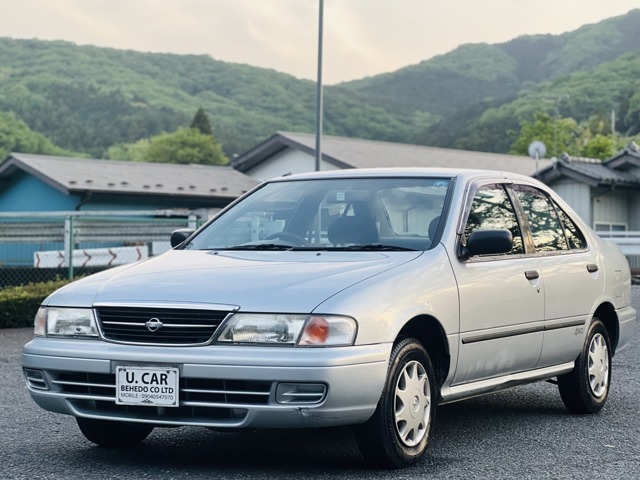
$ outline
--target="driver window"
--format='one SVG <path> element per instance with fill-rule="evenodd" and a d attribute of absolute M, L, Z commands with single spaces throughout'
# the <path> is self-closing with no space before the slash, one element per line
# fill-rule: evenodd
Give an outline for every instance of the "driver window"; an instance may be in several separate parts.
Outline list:
<path fill-rule="evenodd" d="M 513 239 L 513 248 L 509 254 L 520 254 L 524 253 L 522 234 L 517 219 L 514 208 L 504 187 L 499 184 L 489 184 L 479 188 L 474 197 L 464 233 L 464 245 L 468 240 L 469 236 L 476 230 L 501 229 L 506 229 L 512 232 Z"/>

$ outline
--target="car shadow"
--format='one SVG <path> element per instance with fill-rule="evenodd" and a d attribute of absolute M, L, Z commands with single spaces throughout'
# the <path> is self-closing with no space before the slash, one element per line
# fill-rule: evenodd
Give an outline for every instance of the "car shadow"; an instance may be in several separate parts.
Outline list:
<path fill-rule="evenodd" d="M 74 452 L 87 461 L 105 466 L 111 464 L 130 470 L 138 470 L 157 475 L 163 471 L 169 478 L 182 471 L 210 473 L 214 471 L 221 476 L 232 476 L 241 472 L 252 477 L 256 476 L 299 477 L 303 474 L 328 474 L 371 469 L 360 455 L 352 430 L 348 427 L 296 430 L 258 430 L 222 432 L 202 428 L 180 427 L 176 428 L 157 428 L 144 443 L 134 448 L 122 449 L 111 449 L 95 446 L 83 440 L 86 447 Z M 432 474 L 442 470 L 466 455 L 477 454 L 478 445 L 490 446 L 492 442 L 499 446 L 520 440 L 518 432 L 526 432 L 528 442 L 538 434 L 543 439 L 546 429 L 558 428 L 571 418 L 560 400 L 555 385 L 537 384 L 517 388 L 439 407 L 431 444 L 426 457 L 416 468 L 427 469 Z M 380 478 L 397 478 L 397 471 L 377 471 Z"/>

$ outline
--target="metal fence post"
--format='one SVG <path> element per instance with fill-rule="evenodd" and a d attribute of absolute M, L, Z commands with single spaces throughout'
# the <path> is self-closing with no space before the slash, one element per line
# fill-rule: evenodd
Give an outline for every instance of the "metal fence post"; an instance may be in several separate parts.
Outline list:
<path fill-rule="evenodd" d="M 188 228 L 194 230 L 198 228 L 196 215 L 190 214 L 188 217 Z"/>
<path fill-rule="evenodd" d="M 62 251 L 63 258 L 62 267 L 68 267 L 69 263 L 68 253 L 70 248 L 70 232 L 71 228 L 70 221 L 71 216 L 66 216 L 64 221 L 63 246 L 63 253 Z"/>
<path fill-rule="evenodd" d="M 74 243 L 74 217 L 70 215 L 65 218 L 64 245 L 64 252 L 65 258 L 64 260 L 65 264 L 68 268 L 68 278 L 69 280 L 73 279 L 74 273 L 73 257 Z"/>

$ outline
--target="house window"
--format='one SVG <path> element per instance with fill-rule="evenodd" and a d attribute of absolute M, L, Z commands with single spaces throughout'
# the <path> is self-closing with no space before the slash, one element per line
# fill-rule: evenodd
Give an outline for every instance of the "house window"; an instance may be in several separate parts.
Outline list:
<path fill-rule="evenodd" d="M 599 222 L 595 222 L 594 227 L 595 231 L 599 233 L 614 232 L 623 232 L 628 230 L 628 227 L 626 223 L 619 223 Z"/>

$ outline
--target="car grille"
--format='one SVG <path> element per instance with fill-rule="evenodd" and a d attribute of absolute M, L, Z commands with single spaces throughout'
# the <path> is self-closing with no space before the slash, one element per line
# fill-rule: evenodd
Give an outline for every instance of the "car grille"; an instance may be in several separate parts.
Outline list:
<path fill-rule="evenodd" d="M 188 378 L 184 377 L 180 379 L 179 392 L 180 405 L 211 407 L 253 405 L 265 405 L 269 403 L 272 381 L 260 381 L 225 379 Z M 115 402 L 115 389 L 116 379 L 114 374 L 85 373 L 81 372 L 51 372 L 54 377 L 52 383 L 63 393 L 78 396 L 83 396 Z"/>
<path fill-rule="evenodd" d="M 270 404 L 272 381 L 256 381 L 190 378 L 180 378 L 179 407 L 158 407 L 119 405 L 115 404 L 115 374 L 107 374 L 72 372 L 50 372 L 54 391 L 65 395 L 75 411 L 87 415 L 99 415 L 169 424 L 233 425 L 242 421 L 250 407 Z"/>
<path fill-rule="evenodd" d="M 107 340 L 119 343 L 150 345 L 172 345 L 181 346 L 206 344 L 210 342 L 217 328 L 230 312 L 215 310 L 167 308 L 163 309 L 138 307 L 96 307 L 99 326 L 103 337 Z"/>

